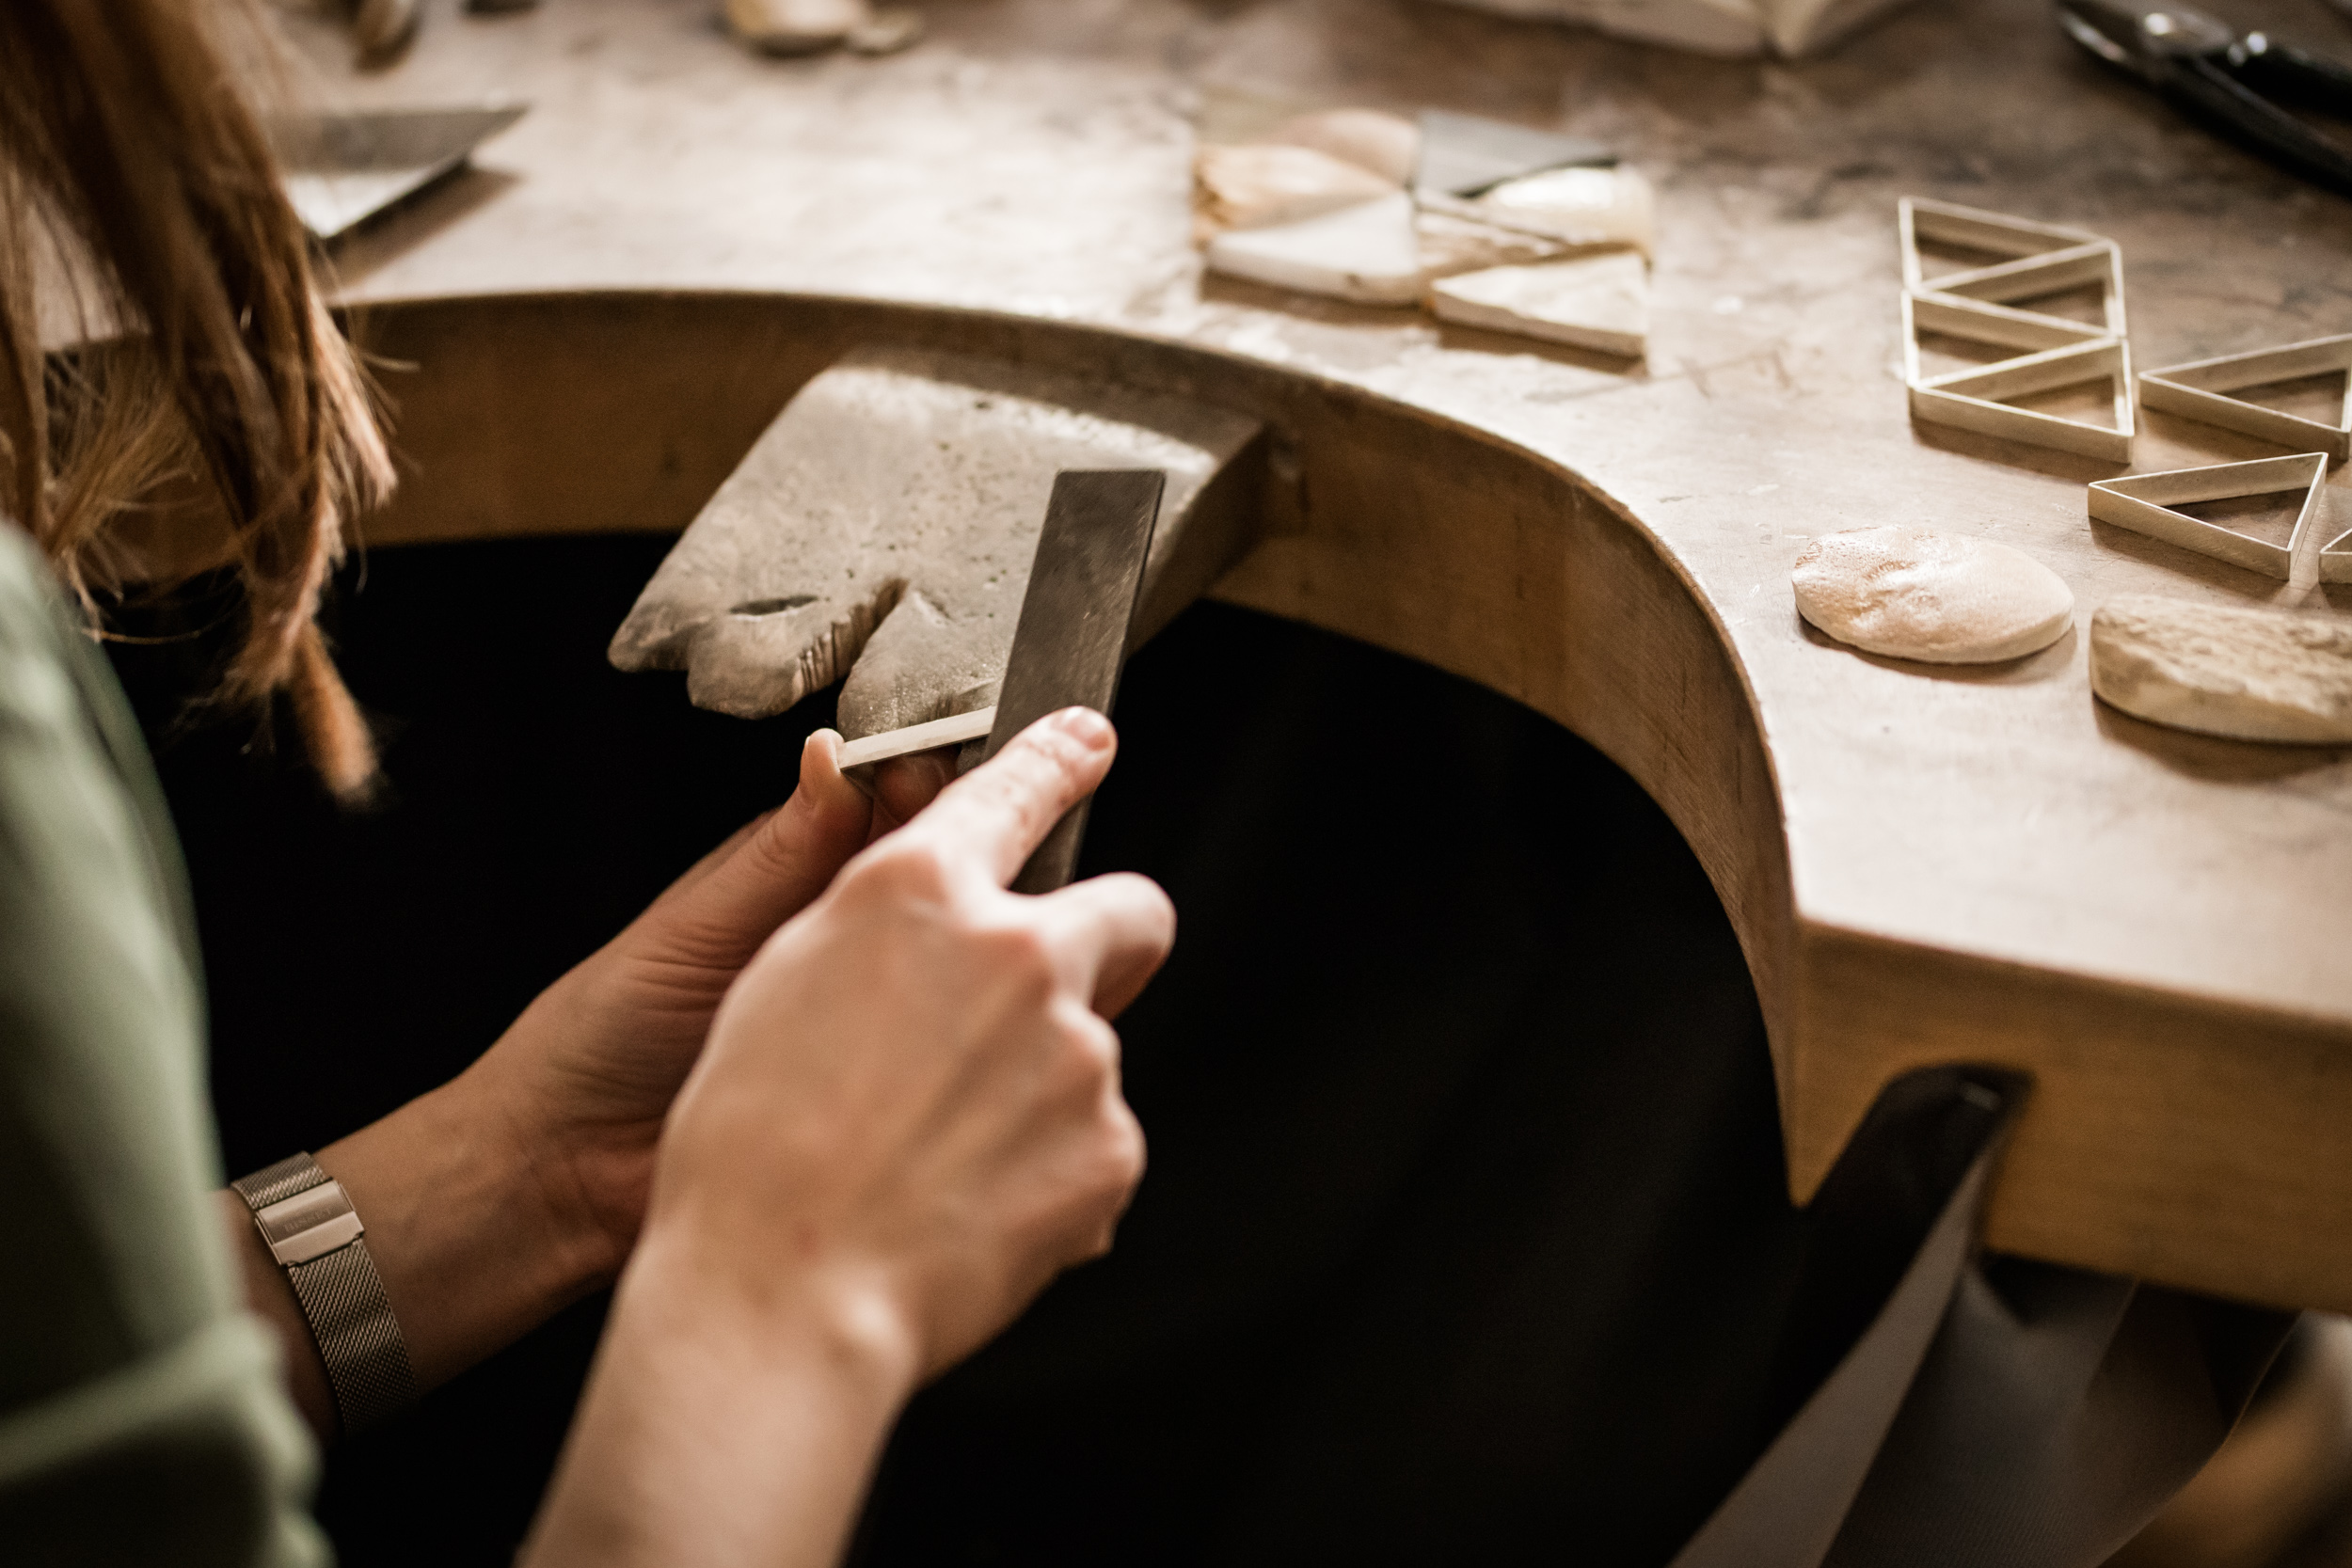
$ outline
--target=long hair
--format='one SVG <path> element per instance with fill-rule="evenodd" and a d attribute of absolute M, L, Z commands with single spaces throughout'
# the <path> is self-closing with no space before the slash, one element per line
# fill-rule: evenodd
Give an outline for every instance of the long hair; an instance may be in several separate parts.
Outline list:
<path fill-rule="evenodd" d="M 0 7 L 0 509 L 33 534 L 98 631 L 104 600 L 138 575 L 124 524 L 166 511 L 214 515 L 242 587 L 242 623 L 217 694 L 260 709 L 285 692 L 314 764 L 339 796 L 362 794 L 375 775 L 373 742 L 314 623 L 320 594 L 343 549 L 347 520 L 389 491 L 392 468 L 355 358 L 319 298 L 307 237 L 282 193 L 267 141 L 192 0 L 6 0 Z M 81 313 L 80 346 L 44 352 L 40 299 L 63 297 L 56 279 L 67 278 Z"/>

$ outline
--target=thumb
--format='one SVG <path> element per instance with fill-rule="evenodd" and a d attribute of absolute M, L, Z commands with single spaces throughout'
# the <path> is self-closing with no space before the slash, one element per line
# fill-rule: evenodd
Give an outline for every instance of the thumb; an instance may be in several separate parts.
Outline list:
<path fill-rule="evenodd" d="M 771 932 L 820 895 L 850 858 L 866 844 L 872 803 L 840 773 L 837 759 L 842 738 L 831 729 L 811 734 L 802 754 L 798 787 L 785 804 L 741 832 L 711 858 L 714 863 L 676 887 L 646 911 L 640 924 L 673 951 L 667 956 L 732 969 L 746 962 Z"/>

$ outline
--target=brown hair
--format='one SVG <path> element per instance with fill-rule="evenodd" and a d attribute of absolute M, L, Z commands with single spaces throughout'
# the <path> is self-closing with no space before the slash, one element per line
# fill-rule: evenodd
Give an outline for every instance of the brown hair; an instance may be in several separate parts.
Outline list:
<path fill-rule="evenodd" d="M 0 508 L 32 532 L 98 629 L 101 594 L 121 590 L 131 565 L 116 534 L 129 513 L 191 483 L 222 517 L 243 592 L 244 622 L 219 695 L 260 707 L 285 691 L 316 767 L 338 795 L 358 795 L 374 777 L 373 745 L 313 623 L 320 594 L 343 547 L 345 519 L 389 489 L 391 467 L 353 355 L 320 302 L 305 231 L 282 195 L 265 136 L 190 0 L 6 0 L 0 7 Z M 39 291 L 44 269 L 75 275 L 82 316 L 119 329 L 106 341 L 56 355 L 43 352 Z"/>

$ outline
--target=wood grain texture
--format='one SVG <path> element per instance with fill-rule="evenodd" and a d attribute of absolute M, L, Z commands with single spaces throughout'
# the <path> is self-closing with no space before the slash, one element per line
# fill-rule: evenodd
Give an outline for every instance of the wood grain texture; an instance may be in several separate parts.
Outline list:
<path fill-rule="evenodd" d="M 1805 630 L 1789 601 L 1789 565 L 1819 533 L 1893 521 L 1976 534 L 2024 548 L 2065 578 L 2085 614 L 2120 594 L 2267 604 L 2279 583 L 2085 516 L 2084 484 L 2117 466 L 1910 423 L 1901 385 L 1896 199 L 1917 193 L 2084 228 L 2122 246 L 2137 360 L 2172 364 L 2352 328 L 2352 209 L 2238 153 L 2076 55 L 2036 0 L 1914 8 L 1825 61 L 1799 66 L 1700 61 L 1423 6 L 1289 0 L 1213 15 L 1172 0 L 1132 0 L 1113 16 L 1018 0 L 938 10 L 926 46 L 892 59 L 774 68 L 734 51 L 686 0 L 577 0 L 496 32 L 431 28 L 400 71 L 352 94 L 445 100 L 491 85 L 537 100 L 475 177 L 341 253 L 388 357 L 412 479 L 373 540 L 683 527 L 794 388 L 854 343 L 896 342 L 1040 362 L 1223 406 L 1268 424 L 1258 546 L 1218 593 L 1407 653 L 1514 695 L 1598 743 L 1660 800 L 1699 852 L 1740 932 L 1771 1024 L 1794 1194 L 1809 1195 L 1880 1083 L 1915 1061 L 1961 1058 L 2030 1069 L 2042 1081 L 1994 1198 L 1993 1244 L 2264 1302 L 2352 1307 L 2352 751 L 2266 748 L 2158 729 L 2093 702 L 2080 627 L 2034 657 L 1984 670 L 1934 670 L 1858 654 Z M 1658 184 L 1660 243 L 1647 368 L 1201 277 L 1188 241 L 1186 94 L 1233 80 L 1293 102 L 1456 108 L 1610 139 Z M 2280 454 L 2251 436 L 2152 412 L 2132 449 L 2140 472 Z M 2339 25 L 2315 0 L 2221 0 L 2231 20 L 2326 41 Z M 2341 616 L 2352 598 L 2323 581 L 2301 607 Z M 446 300 L 556 288 L 571 297 Z"/>

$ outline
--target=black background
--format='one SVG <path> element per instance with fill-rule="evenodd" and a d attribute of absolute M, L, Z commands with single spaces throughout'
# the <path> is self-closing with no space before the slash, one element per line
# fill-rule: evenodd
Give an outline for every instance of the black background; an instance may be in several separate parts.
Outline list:
<path fill-rule="evenodd" d="M 1183 923 L 1175 957 L 1122 1023 L 1129 1093 L 1151 1139 L 1151 1168 L 1112 1257 L 1065 1278 L 1006 1337 L 916 1400 L 893 1444 L 854 1554 L 864 1562 L 1663 1561 L 1788 1413 L 1771 1378 L 1803 1241 L 1787 1199 L 1761 1022 L 1719 903 L 1672 825 L 1618 768 L 1552 723 L 1496 695 L 1392 655 L 1242 610 L 1198 606 L 1135 659 L 1120 695 L 1121 758 L 1095 805 L 1082 870 L 1137 868 L 1168 887 Z M 602 649 L 669 541 L 613 537 L 400 548 L 348 571 L 330 617 L 343 670 L 386 738 L 389 796 L 372 813 L 342 813 L 253 723 L 183 713 L 219 638 L 116 650 L 156 751 L 192 867 L 212 996 L 214 1092 L 231 1174 L 328 1142 L 462 1069 L 544 985 L 607 938 L 691 860 L 788 789 L 802 736 L 831 719 L 831 692 L 762 724 L 693 710 L 676 675 L 619 675 Z M 529 1524 L 602 1319 L 591 1300 L 330 1457 L 319 1507 L 345 1563 L 505 1564 Z M 152 616 L 153 627 L 202 623 L 220 608 L 197 594 Z"/>

